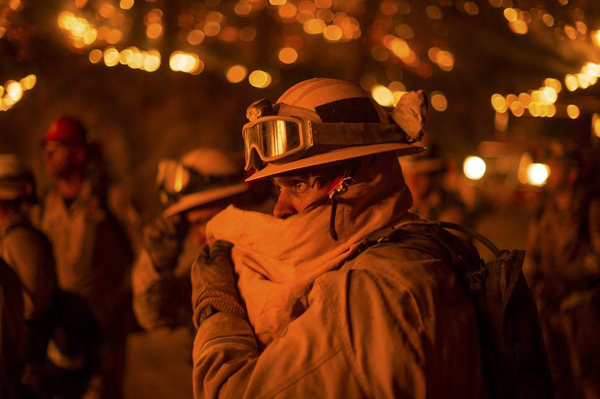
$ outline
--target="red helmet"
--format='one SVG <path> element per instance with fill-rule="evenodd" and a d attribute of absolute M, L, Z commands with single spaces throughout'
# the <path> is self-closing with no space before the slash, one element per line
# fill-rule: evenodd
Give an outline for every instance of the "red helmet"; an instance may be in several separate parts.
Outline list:
<path fill-rule="evenodd" d="M 50 141 L 57 141 L 69 144 L 83 145 L 87 143 L 87 130 L 80 120 L 72 117 L 61 117 L 51 124 L 44 137 L 43 142 Z"/>

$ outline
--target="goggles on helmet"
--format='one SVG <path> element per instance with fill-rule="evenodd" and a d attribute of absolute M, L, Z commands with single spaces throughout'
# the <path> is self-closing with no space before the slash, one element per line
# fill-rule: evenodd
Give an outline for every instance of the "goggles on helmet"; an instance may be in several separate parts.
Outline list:
<path fill-rule="evenodd" d="M 245 169 L 261 170 L 268 163 L 286 162 L 300 157 L 310 149 L 317 146 L 333 148 L 368 145 L 398 142 L 411 143 L 416 142 L 397 125 L 392 123 L 318 123 L 298 117 L 273 115 L 260 117 L 246 124 L 243 128 L 245 159 Z"/>
<path fill-rule="evenodd" d="M 166 159 L 159 162 L 156 182 L 162 203 L 170 204 L 175 202 L 185 195 L 197 192 L 205 191 L 229 185 L 237 184 L 243 181 L 244 177 L 243 173 L 232 175 L 225 175 L 221 176 L 211 175 L 204 175 L 184 165 L 179 161 Z"/>

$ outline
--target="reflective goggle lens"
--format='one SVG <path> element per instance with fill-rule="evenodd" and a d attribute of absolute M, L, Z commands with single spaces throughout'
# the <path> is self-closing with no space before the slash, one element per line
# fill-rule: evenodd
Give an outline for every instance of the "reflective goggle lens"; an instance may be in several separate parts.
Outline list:
<path fill-rule="evenodd" d="M 298 149 L 302 144 L 300 126 L 299 122 L 277 119 L 271 119 L 258 122 L 244 129 L 245 152 L 246 162 L 246 169 L 253 167 L 258 169 L 257 161 L 253 155 L 253 150 L 255 150 L 262 161 L 268 162 L 283 158 L 291 152 Z"/>
<path fill-rule="evenodd" d="M 177 194 L 184 190 L 190 182 L 190 173 L 180 162 L 173 160 L 163 160 L 159 162 L 157 177 L 157 186 L 163 191 L 169 194 Z"/>

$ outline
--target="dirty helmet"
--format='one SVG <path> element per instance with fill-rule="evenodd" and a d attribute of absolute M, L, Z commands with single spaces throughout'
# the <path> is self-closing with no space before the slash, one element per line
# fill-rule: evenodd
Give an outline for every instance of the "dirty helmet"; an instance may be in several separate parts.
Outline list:
<path fill-rule="evenodd" d="M 33 175 L 21 162 L 18 157 L 13 154 L 0 154 L 0 200 L 10 201 L 21 200 L 31 201 L 35 199 L 35 185 Z"/>
<path fill-rule="evenodd" d="M 162 202 L 168 206 L 163 215 L 167 217 L 204 205 L 241 194 L 248 190 L 248 185 L 244 181 L 244 174 L 240 163 L 228 153 L 213 148 L 198 148 L 188 152 L 179 160 L 165 159 L 160 161 L 157 174 L 157 184 Z"/>
<path fill-rule="evenodd" d="M 398 156 L 415 154 L 423 151 L 424 147 L 418 143 L 423 136 L 423 127 L 428 104 L 426 94 L 422 91 L 407 93 L 401 97 L 397 105 L 389 114 L 364 91 L 351 83 L 335 79 L 317 78 L 302 82 L 290 88 L 273 104 L 267 100 L 260 100 L 250 105 L 247 111 L 248 123 L 243 126 L 246 171 L 254 168 L 255 172 L 247 181 L 269 177 L 300 169 L 382 153 L 395 151 Z"/>

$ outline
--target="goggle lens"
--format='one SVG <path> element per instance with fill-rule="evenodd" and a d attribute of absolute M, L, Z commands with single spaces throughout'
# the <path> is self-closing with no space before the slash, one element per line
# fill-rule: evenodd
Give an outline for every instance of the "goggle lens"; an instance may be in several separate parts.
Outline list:
<path fill-rule="evenodd" d="M 157 186 L 162 190 L 171 195 L 177 194 L 184 190 L 188 185 L 190 181 L 190 174 L 187 168 L 177 161 L 171 160 L 162 160 L 159 164 L 157 176 Z"/>
<path fill-rule="evenodd" d="M 251 167 L 258 169 L 259 166 L 252 151 L 255 150 L 262 161 L 268 162 L 283 158 L 291 152 L 299 148 L 302 144 L 300 127 L 300 123 L 292 121 L 279 119 L 271 119 L 258 122 L 244 129 L 244 134 L 246 165 L 247 169 Z"/>

